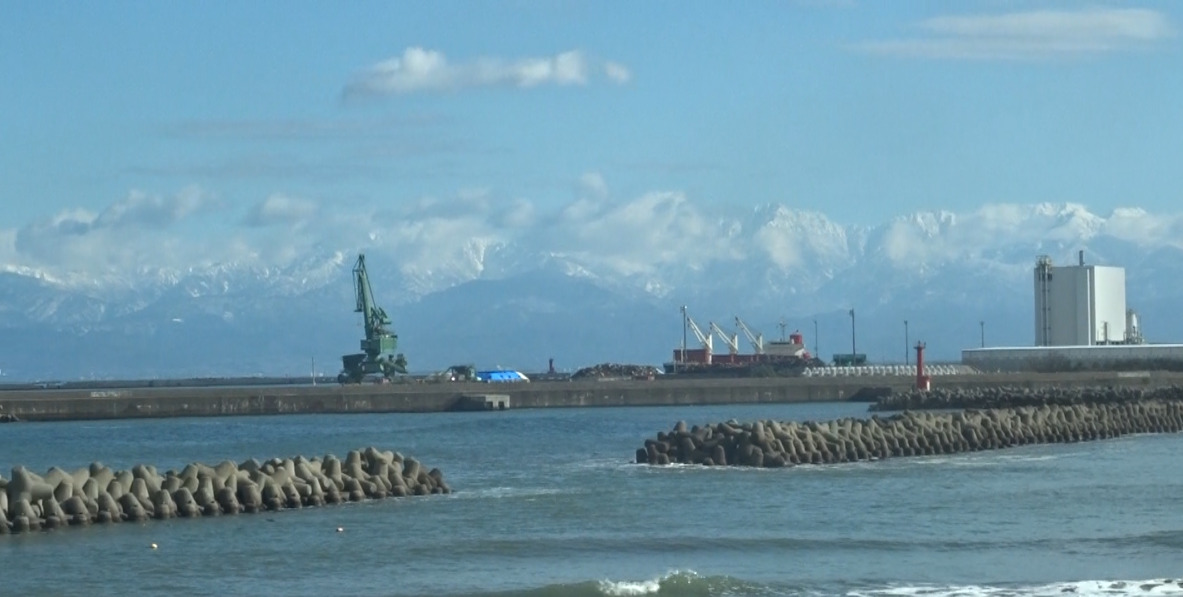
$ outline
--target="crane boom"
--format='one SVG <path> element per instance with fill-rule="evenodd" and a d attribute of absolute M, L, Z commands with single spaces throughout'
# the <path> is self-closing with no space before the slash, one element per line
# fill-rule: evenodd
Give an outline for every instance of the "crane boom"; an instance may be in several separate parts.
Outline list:
<path fill-rule="evenodd" d="M 756 354 L 764 354 L 763 336 L 762 333 L 758 334 L 754 334 L 750 328 L 736 315 L 735 321 L 738 328 L 743 331 L 743 332 L 753 346 L 753 348 Z"/>
<path fill-rule="evenodd" d="M 738 334 L 728 334 L 714 322 L 710 322 L 709 326 L 712 332 L 722 338 L 728 347 L 731 355 L 735 355 L 739 353 L 738 342 Z"/>
<path fill-rule="evenodd" d="M 365 255 L 360 253 L 353 269 L 355 286 L 356 304 L 355 312 L 363 313 L 365 328 L 366 340 L 378 339 L 389 335 L 386 328 L 391 322 L 386 312 L 375 304 L 365 264 Z M 363 342 L 362 349 L 368 352 L 366 343 Z M 392 344 L 391 349 L 395 348 Z"/>
<path fill-rule="evenodd" d="M 708 355 L 713 353 L 712 338 L 711 336 L 704 334 L 697 324 L 688 316 L 686 316 L 687 322 L 691 330 L 699 341 L 702 344 Z"/>
<path fill-rule="evenodd" d="M 355 311 L 363 314 L 365 336 L 360 342 L 361 353 L 342 356 L 343 370 L 338 377 L 340 382 L 359 383 L 367 373 L 380 373 L 388 379 L 400 373 L 406 374 L 406 358 L 401 354 L 395 355 L 398 337 L 388 327 L 391 321 L 385 310 L 378 306 L 374 300 L 366 266 L 364 254 L 360 254 L 352 269 L 356 303 Z"/>

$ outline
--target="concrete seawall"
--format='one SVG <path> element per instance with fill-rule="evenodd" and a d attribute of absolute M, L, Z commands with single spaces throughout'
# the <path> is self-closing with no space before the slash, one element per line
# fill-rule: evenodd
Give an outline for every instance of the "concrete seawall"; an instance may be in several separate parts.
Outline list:
<path fill-rule="evenodd" d="M 849 400 L 861 391 L 902 391 L 912 387 L 912 378 L 885 376 L 879 377 L 821 378 L 665 379 L 650 381 L 584 381 L 511 384 L 403 384 L 350 386 L 322 385 L 318 386 L 60 389 L 16 390 L 0 391 L 0 417 L 14 417 L 26 421 L 320 413 L 435 412 L 455 410 L 463 395 L 490 393 L 509 395 L 513 409 L 527 408 L 816 402 Z M 1021 388 L 1107 386 L 1159 387 L 1183 383 L 1183 373 L 1156 372 L 1152 373 L 1083 373 L 951 376 L 933 379 L 934 385 L 969 389 L 1002 385 Z"/>

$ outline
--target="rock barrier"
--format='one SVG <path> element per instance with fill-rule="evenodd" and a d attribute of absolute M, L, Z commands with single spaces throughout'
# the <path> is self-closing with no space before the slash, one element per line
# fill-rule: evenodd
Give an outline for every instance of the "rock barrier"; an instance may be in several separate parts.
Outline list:
<path fill-rule="evenodd" d="M 1176 432 L 1183 428 L 1183 400 L 1146 400 L 1142 401 L 1085 405 L 1046 405 L 946 413 L 910 411 L 888 417 L 849 418 L 824 422 L 779 422 L 770 420 L 751 423 L 728 422 L 688 428 L 685 422 L 678 422 L 670 432 L 660 432 L 636 451 L 636 462 L 657 465 L 676 463 L 708 465 L 731 465 L 774 468 L 804 464 L 826 464 L 920 455 L 947 454 L 1003 448 L 1028 444 L 1086 441 L 1120 436 L 1133 433 Z"/>
<path fill-rule="evenodd" d="M 998 386 L 978 388 L 945 388 L 939 387 L 928 390 L 912 390 L 884 393 L 869 407 L 870 411 L 894 411 L 932 409 L 997 408 L 1043 405 L 1109 404 L 1148 400 L 1183 400 L 1183 386 L 1169 386 L 1156 388 L 1112 387 L 1061 388 L 1051 387 L 1039 389 Z"/>
<path fill-rule="evenodd" d="M 154 466 L 138 465 L 129 470 L 116 471 L 97 463 L 70 473 L 54 466 L 42 477 L 20 466 L 13 467 L 11 479 L 0 478 L 0 534 L 15 533 L 72 525 L 262 512 L 382 498 L 447 493 L 451 491 L 438 468 L 429 470 L 415 459 L 370 447 L 349 452 L 343 461 L 330 454 L 320 458 L 277 458 L 261 463 L 253 459 L 237 464 L 228 460 L 214 466 L 193 463 L 178 472 L 170 470 L 160 475 Z"/>

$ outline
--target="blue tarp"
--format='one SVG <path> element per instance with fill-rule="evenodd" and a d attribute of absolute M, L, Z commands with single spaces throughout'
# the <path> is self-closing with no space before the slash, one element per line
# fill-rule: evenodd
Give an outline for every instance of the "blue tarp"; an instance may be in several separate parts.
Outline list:
<path fill-rule="evenodd" d="M 494 371 L 480 371 L 476 372 L 476 377 L 479 381 L 490 382 L 520 382 L 529 381 L 525 375 L 517 371 L 509 370 L 496 370 Z"/>

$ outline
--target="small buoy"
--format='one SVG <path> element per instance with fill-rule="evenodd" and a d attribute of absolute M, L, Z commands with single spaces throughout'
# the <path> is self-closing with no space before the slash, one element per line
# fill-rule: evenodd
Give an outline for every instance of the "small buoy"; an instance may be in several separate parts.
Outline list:
<path fill-rule="evenodd" d="M 151 543 L 150 546 L 150 548 L 154 550 L 158 548 L 158 545 L 155 543 Z"/>
<path fill-rule="evenodd" d="M 343 532 L 344 531 L 343 527 L 337 527 L 336 531 L 339 533 Z"/>

